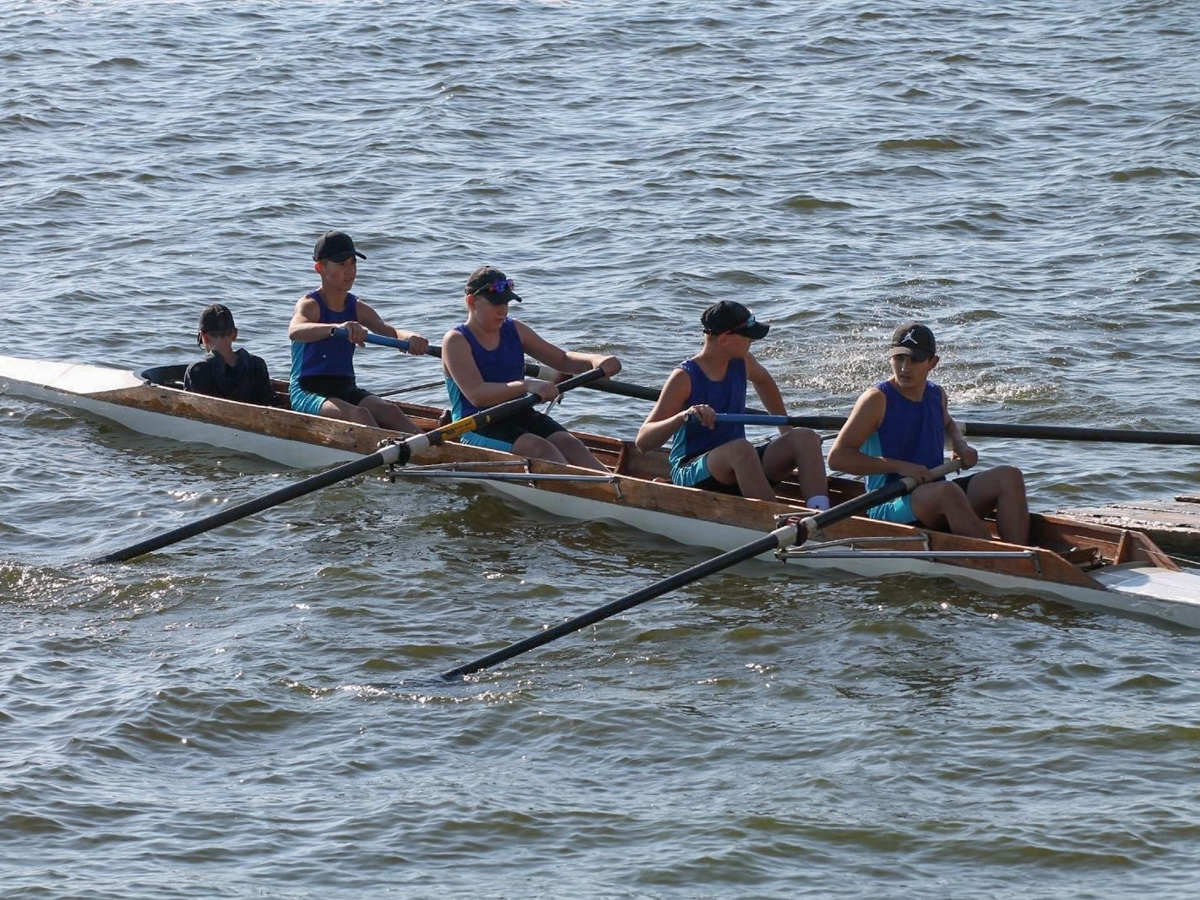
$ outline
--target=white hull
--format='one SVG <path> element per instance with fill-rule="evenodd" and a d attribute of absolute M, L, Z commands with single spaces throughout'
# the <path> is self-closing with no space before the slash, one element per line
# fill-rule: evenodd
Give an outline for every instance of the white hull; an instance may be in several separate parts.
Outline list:
<path fill-rule="evenodd" d="M 789 558 L 784 564 L 815 570 L 836 570 L 866 577 L 882 577 L 905 574 L 970 580 L 1002 591 L 1054 597 L 1071 604 L 1155 618 L 1191 628 L 1200 628 L 1200 575 L 1189 572 L 1173 572 L 1151 566 L 1113 569 L 1095 576 L 1102 589 L 1065 584 L 948 564 L 932 560 L 889 557 L 844 559 Z M 576 496 L 549 493 L 519 484 L 495 481 L 489 487 L 543 511 L 575 520 L 604 520 L 686 544 L 724 550 L 742 546 L 763 535 L 754 530 L 631 507 L 621 507 Z M 780 565 L 772 554 L 764 554 L 757 559 Z"/>
<path fill-rule="evenodd" d="M 107 399 L 102 394 L 143 387 L 144 383 L 132 373 L 96 366 L 38 362 L 0 356 L 0 390 L 61 406 L 80 409 L 121 424 L 137 432 L 181 441 L 201 443 L 254 455 L 288 466 L 305 468 L 335 464 L 356 458 L 359 454 L 298 439 L 263 434 L 173 414 L 140 409 Z M 1200 629 L 1200 575 L 1149 565 L 1121 565 L 1098 570 L 1089 585 L 1072 584 L 931 560 L 903 556 L 861 557 L 850 559 L 789 558 L 786 563 L 816 570 L 838 570 L 869 577 L 909 574 L 967 579 L 1004 591 L 1048 595 L 1073 604 L 1150 617 Z M 686 544 L 728 551 L 762 536 L 759 530 L 622 503 L 608 502 L 576 494 L 545 490 L 527 482 L 485 481 L 490 489 L 548 513 L 576 520 L 604 520 Z M 779 564 L 769 553 L 760 558 Z"/>

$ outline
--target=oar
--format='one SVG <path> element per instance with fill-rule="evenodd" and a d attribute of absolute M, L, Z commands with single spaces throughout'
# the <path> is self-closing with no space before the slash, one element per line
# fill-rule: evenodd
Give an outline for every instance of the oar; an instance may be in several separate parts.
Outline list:
<path fill-rule="evenodd" d="M 623 396 L 652 401 L 657 401 L 659 394 L 658 390 L 601 377 L 595 382 L 583 386 Z M 533 363 L 526 363 L 524 372 L 528 376 L 554 382 L 563 374 L 550 367 Z M 393 347 L 405 351 L 409 350 L 409 341 L 368 333 L 365 339 L 367 343 Z M 440 346 L 429 345 L 424 355 L 440 358 L 442 354 Z M 348 331 L 342 326 L 336 332 L 345 337 Z"/>
<path fill-rule="evenodd" d="M 381 466 L 407 464 L 411 457 L 430 447 L 479 429 L 532 407 L 541 401 L 536 394 L 526 394 L 428 432 L 400 439 L 373 453 L 272 492 L 261 497 L 229 508 L 192 523 L 93 559 L 91 563 L 123 562 L 307 494 Z M 558 390 L 563 392 L 603 377 L 601 370 L 594 369 L 557 384 Z"/>
<path fill-rule="evenodd" d="M 792 519 L 780 527 L 748 543 L 546 630 L 442 674 L 443 680 L 455 680 L 472 673 L 498 664 L 685 585 L 759 555 L 785 546 L 800 545 L 821 529 L 846 519 L 875 505 L 911 492 L 917 485 L 916 478 L 904 477 L 875 490 L 808 517 Z M 934 477 L 940 477 L 961 468 L 961 460 L 952 460 L 932 470 Z"/>
<path fill-rule="evenodd" d="M 1000 423 L 958 422 L 960 432 L 966 437 L 984 437 L 1163 445 L 1200 446 L 1200 433 L 1134 430 L 1064 426 L 1027 425 Z M 787 425 L 823 430 L 839 430 L 846 420 L 843 416 L 773 416 L 759 410 L 750 409 L 744 414 L 718 414 L 718 421 L 739 424 L 772 426 Z M 654 402 L 658 400 L 660 390 L 605 378 L 586 386 L 591 389 Z M 555 370 L 527 363 L 526 375 L 552 381 L 558 376 Z M 370 334 L 366 341 L 407 349 L 407 342 Z M 440 347 L 430 346 L 426 354 L 440 357 Z"/>
<path fill-rule="evenodd" d="M 1148 431 L 1059 426 L 1045 426 L 993 423 L 959 422 L 959 429 L 964 436 L 980 437 L 1027 438 L 1050 440 L 1131 443 L 1200 446 L 1200 433 Z M 748 414 L 717 414 L 717 421 L 733 424 L 778 426 L 787 425 L 824 429 L 838 429 L 845 423 L 845 418 L 826 416 L 779 416 Z"/>

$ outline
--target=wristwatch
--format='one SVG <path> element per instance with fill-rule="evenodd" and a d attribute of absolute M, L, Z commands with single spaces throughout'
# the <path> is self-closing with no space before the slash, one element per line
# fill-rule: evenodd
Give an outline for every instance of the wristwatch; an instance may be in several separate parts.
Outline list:
<path fill-rule="evenodd" d="M 336 335 L 337 331 L 337 327 L 335 326 L 331 326 L 329 336 L 332 337 Z"/>

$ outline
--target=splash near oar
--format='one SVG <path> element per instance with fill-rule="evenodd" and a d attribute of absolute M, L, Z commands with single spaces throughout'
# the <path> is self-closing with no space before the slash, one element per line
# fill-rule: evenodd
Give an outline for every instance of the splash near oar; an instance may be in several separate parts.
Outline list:
<path fill-rule="evenodd" d="M 456 680 L 473 673 L 491 667 L 655 598 L 663 594 L 762 554 L 785 547 L 802 544 L 821 529 L 851 517 L 876 505 L 911 492 L 917 487 L 917 479 L 907 476 L 814 515 L 789 519 L 785 524 L 755 540 L 560 624 L 546 629 L 530 637 L 441 674 L 444 681 Z M 961 468 L 960 460 L 952 460 L 930 471 L 936 479 Z"/>
<path fill-rule="evenodd" d="M 541 400 L 534 394 L 526 394 L 428 432 L 396 440 L 375 453 L 365 456 L 247 502 L 242 503 L 197 521 L 90 560 L 93 564 L 123 562 L 265 510 L 382 466 L 407 464 L 412 456 L 447 440 L 451 440 L 533 407 Z M 558 389 L 563 392 L 603 377 L 602 370 L 593 369 L 560 383 Z"/>

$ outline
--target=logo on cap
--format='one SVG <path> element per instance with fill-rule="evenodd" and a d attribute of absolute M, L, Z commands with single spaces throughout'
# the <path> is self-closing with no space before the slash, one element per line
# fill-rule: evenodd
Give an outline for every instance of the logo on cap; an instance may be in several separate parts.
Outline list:
<path fill-rule="evenodd" d="M 922 324 L 913 322 L 902 325 L 893 333 L 890 356 L 910 356 L 914 362 L 922 362 L 936 354 L 936 341 L 932 332 L 928 327 Z"/>

